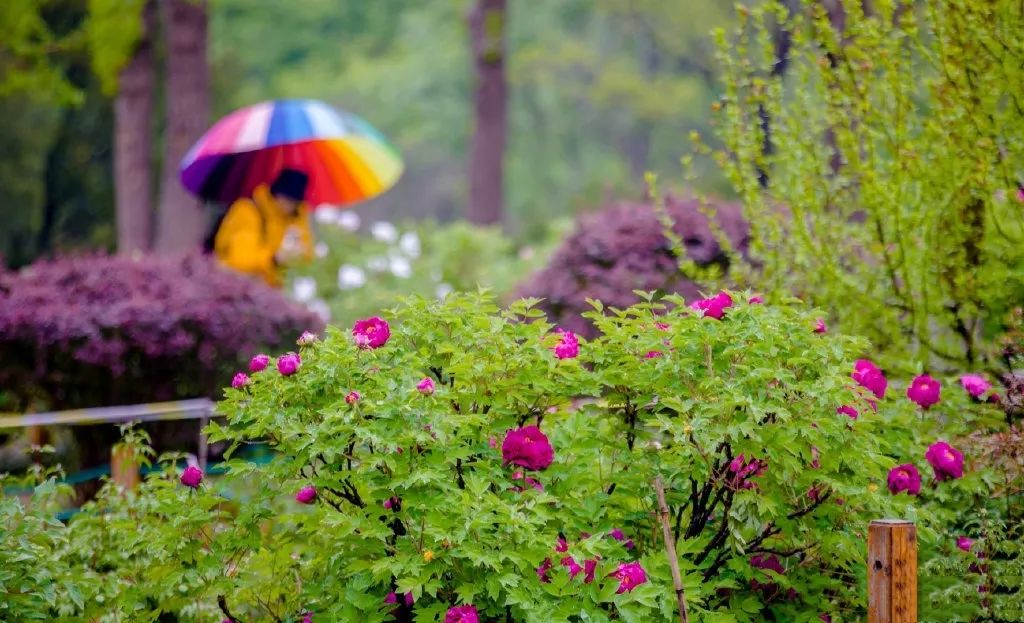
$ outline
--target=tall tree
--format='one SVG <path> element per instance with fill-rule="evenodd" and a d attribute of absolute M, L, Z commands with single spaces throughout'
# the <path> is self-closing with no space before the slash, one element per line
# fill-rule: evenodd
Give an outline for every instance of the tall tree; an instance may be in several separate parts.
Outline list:
<path fill-rule="evenodd" d="M 127 253 L 149 249 L 152 243 L 153 227 L 152 184 L 150 163 L 152 139 L 151 120 L 153 113 L 155 74 L 152 40 L 156 19 L 156 0 L 148 0 L 140 17 L 143 21 L 141 35 L 134 53 L 126 66 L 119 73 L 118 90 L 115 102 L 115 130 L 114 145 L 117 239 L 119 253 Z"/>
<path fill-rule="evenodd" d="M 503 219 L 504 207 L 504 158 L 507 139 L 507 121 L 508 93 L 505 64 L 506 0 L 476 0 L 468 16 L 471 44 L 475 69 L 474 106 L 474 122 L 469 165 L 469 221 L 480 224 L 500 223 Z"/>
<path fill-rule="evenodd" d="M 160 0 L 167 53 L 165 98 L 166 104 L 166 121 L 155 249 L 159 251 L 174 251 L 191 249 L 199 244 L 204 227 L 205 218 L 198 202 L 186 192 L 179 180 L 178 166 L 192 143 L 199 138 L 208 123 L 209 113 L 209 74 L 207 64 L 207 39 L 208 17 L 206 0 Z"/>

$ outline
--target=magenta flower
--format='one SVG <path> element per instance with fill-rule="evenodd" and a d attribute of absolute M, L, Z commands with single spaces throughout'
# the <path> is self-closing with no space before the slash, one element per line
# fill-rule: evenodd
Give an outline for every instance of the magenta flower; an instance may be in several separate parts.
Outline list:
<path fill-rule="evenodd" d="M 597 559 L 589 559 L 584 561 L 584 582 L 587 584 L 594 582 L 597 563 Z"/>
<path fill-rule="evenodd" d="M 185 469 L 180 477 L 181 484 L 194 489 L 198 488 L 203 478 L 203 472 L 197 467 L 191 465 L 185 468 Z"/>
<path fill-rule="evenodd" d="M 810 464 L 812 469 L 820 469 L 820 452 L 815 446 L 811 446 L 811 450 L 812 460 Z"/>
<path fill-rule="evenodd" d="M 897 495 L 902 492 L 906 491 L 909 495 L 917 495 L 920 493 L 921 481 L 921 477 L 916 467 L 912 463 L 899 465 L 891 469 L 888 475 L 887 480 L 888 488 L 893 495 Z"/>
<path fill-rule="evenodd" d="M 239 389 L 245 386 L 249 383 L 250 379 L 248 375 L 243 372 L 239 372 L 234 375 L 231 385 L 233 389 Z"/>
<path fill-rule="evenodd" d="M 957 548 L 965 552 L 970 552 L 975 542 L 974 540 L 968 537 L 964 536 L 957 537 L 956 544 Z"/>
<path fill-rule="evenodd" d="M 359 348 L 366 349 L 375 349 L 384 346 L 390 338 L 390 328 L 387 322 L 381 318 L 376 316 L 370 318 L 356 321 L 353 327 L 352 332 L 356 344 Z"/>
<path fill-rule="evenodd" d="M 314 623 L 313 620 L 313 613 L 311 612 L 306 612 L 303 618 L 301 623 Z"/>
<path fill-rule="evenodd" d="M 544 491 L 543 485 L 538 481 L 531 477 L 527 476 L 522 472 L 517 471 L 512 474 L 512 479 L 514 483 L 523 483 L 523 486 L 515 486 L 511 489 L 520 493 L 526 490 L 526 486 L 531 487 L 538 491 Z"/>
<path fill-rule="evenodd" d="M 299 355 L 295 353 L 289 353 L 280 357 L 277 362 L 277 369 L 282 376 L 290 376 L 296 373 L 301 366 L 301 359 Z"/>
<path fill-rule="evenodd" d="M 817 318 L 815 324 L 814 329 L 814 333 L 821 334 L 827 333 L 828 329 L 826 324 L 824 320 L 820 318 Z"/>
<path fill-rule="evenodd" d="M 780 575 L 785 573 L 784 569 L 778 557 L 772 554 L 767 556 L 755 555 L 750 559 L 750 564 L 752 568 L 770 570 Z"/>
<path fill-rule="evenodd" d="M 474 605 L 453 606 L 448 610 L 445 616 L 444 623 L 479 623 L 479 616 Z"/>
<path fill-rule="evenodd" d="M 662 322 L 656 322 L 654 326 L 655 326 L 655 328 L 662 331 L 666 331 L 670 329 L 670 325 L 668 323 Z"/>
<path fill-rule="evenodd" d="M 435 385 L 433 380 L 429 377 L 425 377 L 418 383 L 416 387 L 418 392 L 424 395 L 432 395 L 435 391 Z"/>
<path fill-rule="evenodd" d="M 632 549 L 635 547 L 634 542 L 630 539 L 626 537 L 622 530 L 618 528 L 614 528 L 609 532 L 609 536 L 615 540 L 623 544 L 626 549 Z"/>
<path fill-rule="evenodd" d="M 570 579 L 574 579 L 578 575 L 584 571 L 584 568 L 578 564 L 572 556 L 565 556 L 560 560 L 561 565 L 567 569 Z"/>
<path fill-rule="evenodd" d="M 560 536 L 557 540 L 555 551 L 560 553 L 564 553 L 568 551 L 569 547 L 568 543 L 564 538 Z"/>
<path fill-rule="evenodd" d="M 561 336 L 560 342 L 554 346 L 552 350 L 558 359 L 569 359 L 576 358 L 579 354 L 579 343 L 576 334 L 571 331 L 563 331 L 559 329 Z"/>
<path fill-rule="evenodd" d="M 535 571 L 537 575 L 539 580 L 543 583 L 549 583 L 550 581 L 549 572 L 552 567 L 552 562 L 550 558 L 546 558 L 542 563 Z"/>
<path fill-rule="evenodd" d="M 647 352 L 645 356 L 646 359 L 652 359 L 661 357 L 664 354 L 660 351 L 656 350 L 652 350 L 652 351 Z"/>
<path fill-rule="evenodd" d="M 639 562 L 628 563 L 620 564 L 617 570 L 609 576 L 619 579 L 620 583 L 616 593 L 620 594 L 632 591 L 635 587 L 647 582 L 647 577 L 645 572 Z"/>
<path fill-rule="evenodd" d="M 859 411 L 855 408 L 848 405 L 844 405 L 836 409 L 838 414 L 846 415 L 851 419 L 856 420 L 859 416 Z"/>
<path fill-rule="evenodd" d="M 749 300 L 749 304 L 763 304 L 764 300 L 762 296 L 760 295 L 754 295 L 756 296 L 752 296 Z"/>
<path fill-rule="evenodd" d="M 883 399 L 887 388 L 887 380 L 881 370 L 868 360 L 861 359 L 856 361 L 854 371 L 851 376 L 857 383 L 874 394 L 879 399 Z"/>
<path fill-rule="evenodd" d="M 399 511 L 401 507 L 401 502 L 399 497 L 393 496 L 383 502 L 383 508 L 387 510 L 395 511 Z"/>
<path fill-rule="evenodd" d="M 731 461 L 728 467 L 729 471 L 732 472 L 731 484 L 734 488 L 741 489 L 752 489 L 756 486 L 750 479 L 757 477 L 763 474 L 767 467 L 767 462 L 756 459 L 752 457 L 747 461 L 745 455 L 741 453 Z"/>
<path fill-rule="evenodd" d="M 733 301 L 730 295 L 723 291 L 713 297 L 698 300 L 690 304 L 690 308 L 696 310 L 701 311 L 704 317 L 709 317 L 719 320 L 723 317 L 725 310 L 733 305 Z"/>
<path fill-rule="evenodd" d="M 297 341 L 297 346 L 305 346 L 309 345 L 313 343 L 318 339 L 317 335 L 309 331 L 304 331 L 300 336 Z"/>
<path fill-rule="evenodd" d="M 1019 203 L 1024 203 L 1024 186 L 1018 186 L 1015 193 L 1015 197 Z"/>
<path fill-rule="evenodd" d="M 963 474 L 964 461 L 963 454 L 944 441 L 938 441 L 931 445 L 926 452 L 925 458 L 934 470 L 936 480 L 941 481 L 961 478 Z"/>
<path fill-rule="evenodd" d="M 352 390 L 345 397 L 345 402 L 350 405 L 353 405 L 361 399 L 361 394 L 357 391 Z"/>
<path fill-rule="evenodd" d="M 908 398 L 919 405 L 922 409 L 927 409 L 931 406 L 939 402 L 940 398 L 941 386 L 940 382 L 926 374 L 914 378 L 906 393 Z"/>
<path fill-rule="evenodd" d="M 398 601 L 398 595 L 393 591 L 388 593 L 385 599 L 385 603 L 391 605 L 397 605 Z M 404 601 L 406 606 L 412 606 L 415 600 L 412 592 L 407 592 L 404 596 Z"/>
<path fill-rule="evenodd" d="M 529 470 L 537 471 L 546 469 L 553 462 L 553 449 L 544 433 L 537 426 L 532 425 L 508 431 L 502 444 L 502 449 L 503 464 L 514 464 Z"/>
<path fill-rule="evenodd" d="M 300 489 L 295 496 L 296 501 L 302 504 L 311 504 L 317 499 L 317 491 L 314 486 L 310 485 Z"/>
<path fill-rule="evenodd" d="M 982 376 L 974 374 L 965 374 L 960 377 L 961 384 L 968 393 L 974 398 L 979 398 L 991 389 L 991 384 Z"/>
<path fill-rule="evenodd" d="M 269 356 L 261 353 L 256 355 L 250 360 L 249 367 L 249 371 L 253 373 L 264 370 L 268 365 L 270 360 Z"/>

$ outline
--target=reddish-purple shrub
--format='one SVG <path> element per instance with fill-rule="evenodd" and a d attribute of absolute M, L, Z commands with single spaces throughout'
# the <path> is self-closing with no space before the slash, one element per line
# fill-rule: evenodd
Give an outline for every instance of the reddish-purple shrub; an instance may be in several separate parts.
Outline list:
<path fill-rule="evenodd" d="M 607 306 L 624 308 L 638 301 L 634 290 L 678 293 L 689 299 L 699 297 L 698 285 L 684 277 L 679 271 L 677 258 L 651 205 L 636 203 L 622 203 L 581 218 L 575 231 L 556 252 L 545 269 L 532 277 L 520 290 L 520 296 L 544 298 L 540 306 L 556 325 L 592 338 L 595 330 L 580 314 L 592 309 L 586 302 L 587 297 L 600 300 Z M 719 265 L 724 269 L 728 267 L 728 256 L 715 237 L 698 201 L 668 196 L 666 207 L 689 258 L 699 266 Z M 739 255 L 745 255 L 748 245 L 749 227 L 743 219 L 738 204 L 715 204 L 718 225 Z"/>
<path fill-rule="evenodd" d="M 6 406 L 12 409 L 43 408 L 60 409 L 143 402 L 201 396 L 217 397 L 253 354 L 262 348 L 272 351 L 293 345 L 302 331 L 321 329 L 319 317 L 286 300 L 280 293 L 258 282 L 221 269 L 204 257 L 165 258 L 145 257 L 140 259 L 98 256 L 70 258 L 37 263 L 20 271 L 0 274 L 0 387 L 15 403 Z"/>

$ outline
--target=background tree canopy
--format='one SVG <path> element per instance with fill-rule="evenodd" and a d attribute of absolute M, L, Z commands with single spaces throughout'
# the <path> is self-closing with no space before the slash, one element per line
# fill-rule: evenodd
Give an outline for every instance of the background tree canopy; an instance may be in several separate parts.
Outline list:
<path fill-rule="evenodd" d="M 730 21 L 730 7 L 714 1 L 551 0 L 526 6 L 512 1 L 508 11 L 508 59 L 511 93 L 506 177 L 507 222 L 514 232 L 540 234 L 551 218 L 594 206 L 613 195 L 638 195 L 644 169 L 677 176 L 688 131 L 707 129 L 714 88 L 710 28 Z M 381 129 L 407 157 L 408 170 L 398 187 L 365 210 L 381 217 L 458 217 L 464 210 L 466 149 L 471 127 L 471 64 L 465 18 L 468 3 L 458 0 L 424 3 L 407 0 L 354 1 L 306 0 L 299 9 L 273 0 L 212 0 L 209 7 L 212 108 L 215 117 L 243 105 L 274 97 L 315 97 L 353 110 Z M 114 245 L 111 147 L 112 83 L 138 35 L 141 0 L 15 0 L 0 7 L 0 30 L 13 36 L 0 43 L 0 183 L 6 192 L 0 207 L 0 254 L 12 266 L 57 249 Z M 709 173 L 701 181 L 706 190 L 721 190 L 720 178 Z M 166 51 L 157 44 L 158 68 Z M 153 168 L 159 172 L 159 153 L 154 153 Z"/>

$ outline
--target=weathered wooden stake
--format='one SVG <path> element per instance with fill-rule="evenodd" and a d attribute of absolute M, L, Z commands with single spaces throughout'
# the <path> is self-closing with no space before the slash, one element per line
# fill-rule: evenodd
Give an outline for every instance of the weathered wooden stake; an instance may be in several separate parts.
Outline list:
<path fill-rule="evenodd" d="M 868 623 L 917 623 L 917 551 L 916 528 L 912 522 L 901 520 L 885 519 L 872 521 L 869 526 L 868 543 Z"/>
<path fill-rule="evenodd" d="M 115 445 L 112 450 L 111 461 L 111 471 L 112 479 L 126 491 L 133 490 L 137 487 L 140 481 L 139 464 L 131 447 L 123 445 Z"/>
<path fill-rule="evenodd" d="M 689 623 L 685 592 L 681 577 L 675 546 L 675 541 L 670 524 L 670 515 L 667 505 L 662 480 L 659 475 L 654 481 L 654 486 L 656 491 L 659 508 L 658 516 L 662 527 L 664 541 L 669 562 L 678 603 L 679 616 L 681 623 Z"/>

